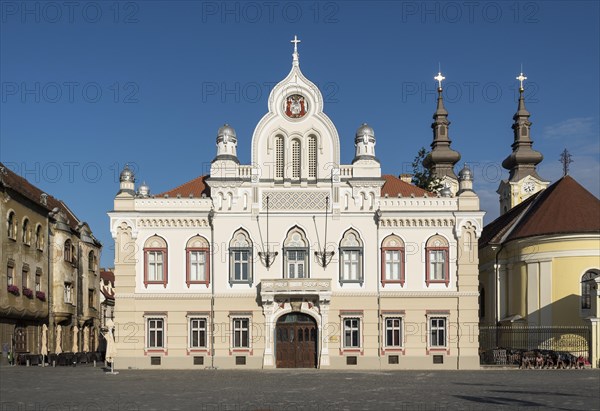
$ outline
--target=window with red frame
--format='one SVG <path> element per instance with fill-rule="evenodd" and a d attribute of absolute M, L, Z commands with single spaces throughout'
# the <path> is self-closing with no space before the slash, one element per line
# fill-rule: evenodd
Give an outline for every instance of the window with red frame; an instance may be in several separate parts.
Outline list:
<path fill-rule="evenodd" d="M 146 287 L 150 284 L 162 284 L 166 287 L 168 281 L 167 260 L 167 245 L 165 240 L 158 236 L 152 236 L 146 242 L 144 248 L 144 284 Z"/>
<path fill-rule="evenodd" d="M 210 263 L 209 250 L 209 244 L 207 240 L 200 236 L 195 236 L 189 240 L 186 246 L 186 265 L 187 269 L 186 278 L 186 282 L 188 287 L 192 284 L 206 284 L 207 287 L 210 281 L 209 268 Z"/>
<path fill-rule="evenodd" d="M 442 283 L 448 286 L 449 282 L 449 248 L 447 240 L 443 237 L 439 235 L 435 235 L 428 240 L 426 246 L 426 285 L 428 286 L 433 283 Z"/>
<path fill-rule="evenodd" d="M 382 268 L 381 266 L 382 274 L 382 284 L 384 287 L 386 283 L 397 283 L 403 285 L 405 280 L 404 275 L 404 243 L 402 239 L 395 235 L 390 235 L 383 240 L 382 247 Z"/>

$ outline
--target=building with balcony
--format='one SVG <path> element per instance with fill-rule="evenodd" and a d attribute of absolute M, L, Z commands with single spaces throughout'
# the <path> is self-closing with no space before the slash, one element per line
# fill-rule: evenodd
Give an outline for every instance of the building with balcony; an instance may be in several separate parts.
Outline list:
<path fill-rule="evenodd" d="M 94 351 L 97 339 L 99 303 L 98 291 L 99 283 L 98 261 L 102 246 L 94 237 L 88 225 L 77 218 L 64 202 L 44 192 L 0 163 L 0 215 L 3 220 L 0 230 L 1 259 L 0 318 L 0 344 L 4 353 L 25 354 L 39 354 L 44 340 L 48 353 L 71 352 Z M 44 324 L 48 327 L 46 332 L 41 332 Z"/>
<path fill-rule="evenodd" d="M 383 175 L 375 151 L 375 132 L 367 123 L 359 126 L 354 139 L 355 156 L 350 164 L 341 165 L 339 132 L 324 111 L 322 93 L 301 71 L 295 39 L 291 71 L 270 93 L 267 113 L 259 121 L 252 137 L 251 165 L 241 165 L 237 156 L 238 137 L 232 127 L 226 124 L 217 131 L 217 151 L 209 172 L 162 194 L 151 195 L 147 184 L 137 186 L 133 173 L 127 166 L 120 175 L 120 187 L 109 215 L 111 232 L 115 242 L 115 276 L 120 288 L 115 297 L 115 321 L 118 329 L 116 368 L 264 368 L 463 369 L 478 368 L 478 240 L 483 216 L 468 167 L 456 175 L 453 168 L 461 156 L 451 149 L 440 80 L 438 103 L 434 116 L 432 151 L 425 164 L 446 186 L 438 193 L 429 192 L 391 175 Z"/>

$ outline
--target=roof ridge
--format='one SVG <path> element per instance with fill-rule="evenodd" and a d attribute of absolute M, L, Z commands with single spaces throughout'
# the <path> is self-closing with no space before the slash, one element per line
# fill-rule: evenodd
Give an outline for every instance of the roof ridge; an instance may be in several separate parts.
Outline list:
<path fill-rule="evenodd" d="M 183 183 L 178 186 L 160 193 L 155 195 L 160 196 L 161 196 L 169 192 L 171 192 L 175 191 L 192 182 L 201 178 L 204 178 L 208 176 L 205 174 L 203 174 Z"/>

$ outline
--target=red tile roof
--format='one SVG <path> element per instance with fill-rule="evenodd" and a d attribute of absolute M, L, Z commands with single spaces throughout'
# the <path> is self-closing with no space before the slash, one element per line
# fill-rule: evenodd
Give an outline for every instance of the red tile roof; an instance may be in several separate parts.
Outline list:
<path fill-rule="evenodd" d="M 389 197 L 397 197 L 399 193 L 404 197 L 410 197 L 412 193 L 416 197 L 422 197 L 426 194 L 431 195 L 435 195 L 425 190 L 403 181 L 399 178 L 392 175 L 383 175 L 382 177 L 385 181 L 380 193 L 383 197 L 386 193 Z M 170 197 L 175 197 L 179 195 L 183 197 L 189 197 L 190 194 L 196 197 L 201 197 L 203 193 L 208 197 L 210 197 L 210 187 L 207 185 L 206 180 L 209 176 L 200 176 L 181 185 L 175 188 L 156 195 L 158 197 L 162 197 L 166 195 Z"/>
<path fill-rule="evenodd" d="M 504 242 L 516 239 L 544 235 L 587 233 L 600 233 L 600 200 L 569 176 L 565 176 L 544 190 L 536 194 L 487 225 L 484 229 L 478 246 L 483 247 L 490 243 L 499 243 L 505 235 Z"/>
<path fill-rule="evenodd" d="M 68 219 L 70 228 L 75 231 L 80 221 L 70 209 L 66 205 L 63 201 L 51 196 L 32 184 L 27 180 L 12 171 L 7 167 L 0 163 L 0 168 L 5 171 L 0 173 L 0 184 L 11 189 L 32 201 L 32 202 L 49 211 L 52 211 L 55 207 L 64 212 Z M 47 198 L 46 205 L 41 203 L 41 198 L 42 194 L 47 194 Z"/>
<path fill-rule="evenodd" d="M 158 194 L 157 197 L 162 197 L 166 195 L 170 197 L 175 197 L 180 194 L 183 197 L 189 197 L 191 193 L 194 197 L 202 197 L 202 194 L 206 194 L 207 197 L 210 197 L 210 189 L 205 181 L 208 176 L 200 176 L 181 185 L 175 188 L 165 192 Z"/>
<path fill-rule="evenodd" d="M 410 197 L 413 193 L 415 197 L 422 197 L 426 194 L 430 196 L 435 195 L 435 194 L 411 184 L 403 181 L 399 178 L 392 175 L 382 175 L 382 178 L 386 181 L 381 189 L 381 196 L 385 196 L 386 194 L 390 197 L 397 197 L 399 193 L 402 197 Z"/>

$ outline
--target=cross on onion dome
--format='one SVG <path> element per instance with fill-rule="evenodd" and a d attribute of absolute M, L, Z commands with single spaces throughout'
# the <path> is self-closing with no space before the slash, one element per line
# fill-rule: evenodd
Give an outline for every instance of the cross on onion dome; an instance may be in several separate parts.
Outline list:
<path fill-rule="evenodd" d="M 434 80 L 438 81 L 438 87 L 441 88 L 442 88 L 442 81 L 446 79 L 445 78 L 441 73 L 442 72 L 438 72 L 438 75 L 434 77 Z"/>

